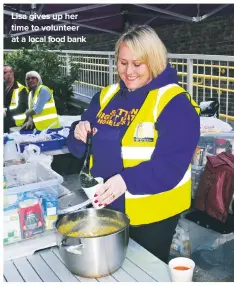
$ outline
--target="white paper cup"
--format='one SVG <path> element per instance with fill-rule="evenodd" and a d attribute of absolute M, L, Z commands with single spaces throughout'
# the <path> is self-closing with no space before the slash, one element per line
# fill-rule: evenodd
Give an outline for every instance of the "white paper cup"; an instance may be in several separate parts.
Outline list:
<path fill-rule="evenodd" d="M 171 278 L 172 282 L 192 282 L 193 274 L 195 265 L 194 261 L 188 258 L 182 257 L 178 257 L 169 261 L 169 266 Z M 190 268 L 187 270 L 178 270 L 174 268 L 179 266 L 182 266 Z"/>
<path fill-rule="evenodd" d="M 94 196 L 96 192 L 98 185 L 100 184 L 103 184 L 104 181 L 103 178 L 99 177 L 94 178 L 97 180 L 99 184 L 97 185 L 89 188 L 82 188 L 90 200 L 94 208 L 99 209 L 104 207 L 104 205 L 100 206 L 98 206 L 99 202 L 98 203 L 94 203 L 94 202 L 96 199 Z"/>

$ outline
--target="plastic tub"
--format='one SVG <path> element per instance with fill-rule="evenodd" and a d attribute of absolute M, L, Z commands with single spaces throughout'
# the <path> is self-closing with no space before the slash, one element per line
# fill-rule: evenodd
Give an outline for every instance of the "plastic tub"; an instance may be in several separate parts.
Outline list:
<path fill-rule="evenodd" d="M 50 168 L 42 163 L 36 162 L 34 163 L 30 163 L 18 165 L 4 167 L 3 172 L 6 178 L 6 182 L 7 188 L 3 191 L 8 196 L 18 195 L 22 193 L 29 192 L 34 192 L 42 189 L 52 193 L 57 196 L 59 195 L 60 191 L 60 186 L 63 181 L 63 177 L 58 174 Z"/>
<path fill-rule="evenodd" d="M 205 166 L 199 166 L 193 165 L 192 168 L 192 197 L 194 200 L 196 193 L 196 192 L 198 188 L 202 174 L 203 174 Z"/>
<path fill-rule="evenodd" d="M 39 146 L 41 150 L 41 152 L 43 152 L 55 150 L 62 149 L 66 142 L 66 138 L 58 134 L 52 134 L 51 136 L 52 140 L 46 141 L 31 142 L 25 143 L 19 143 L 20 149 L 21 154 L 24 150 L 24 148 L 30 144 L 33 144 Z"/>
<path fill-rule="evenodd" d="M 213 153 L 214 155 L 218 154 L 223 151 L 225 151 L 234 154 L 234 131 L 229 131 L 231 132 L 225 132 L 221 133 L 201 134 L 200 141 L 201 142 L 203 142 L 209 140 L 214 140 L 215 148 L 215 153 Z M 224 145 L 223 150 L 217 146 L 219 145 L 217 140 L 220 140 L 225 139 L 223 140 L 228 141 Z M 219 149 L 221 150 L 218 150 Z"/>
<path fill-rule="evenodd" d="M 63 130 L 63 128 L 71 128 L 68 126 L 64 127 L 63 127 L 52 129 L 48 129 L 46 133 L 46 134 L 55 133 L 57 134 L 59 131 Z M 20 130 L 19 133 L 22 134 L 33 134 L 33 131 L 24 130 Z M 42 131 L 37 130 L 35 134 L 40 134 Z"/>
<path fill-rule="evenodd" d="M 223 279 L 229 275 L 234 272 L 234 232 L 230 232 L 225 234 L 217 232 L 209 228 L 204 227 L 186 219 L 183 220 L 188 224 L 190 241 L 191 257 L 197 265 L 201 268 L 205 269 L 208 274 L 214 277 L 218 281 L 219 279 Z"/>

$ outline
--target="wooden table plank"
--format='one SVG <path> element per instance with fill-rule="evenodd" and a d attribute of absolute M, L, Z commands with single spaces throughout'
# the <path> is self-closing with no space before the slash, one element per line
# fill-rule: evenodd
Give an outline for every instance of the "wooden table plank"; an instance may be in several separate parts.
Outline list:
<path fill-rule="evenodd" d="M 9 261 L 20 258 L 20 257 L 24 257 L 32 255 L 37 251 L 43 249 L 57 245 L 56 244 L 56 230 L 54 229 L 52 230 L 48 230 L 43 233 L 39 234 L 28 239 L 24 239 L 20 241 L 14 243 L 6 244 L 4 246 L 4 261 Z"/>
<path fill-rule="evenodd" d="M 60 282 L 60 280 L 59 279 L 51 269 L 41 257 L 39 254 L 36 254 L 32 255 L 27 257 L 27 258 L 30 263 L 35 270 L 44 282 Z"/>
<path fill-rule="evenodd" d="M 170 276 L 168 265 L 164 263 L 145 249 L 131 239 L 130 238 L 126 257 L 135 264 L 152 277 L 156 280 L 160 282 L 169 282 L 171 281 Z"/>
<path fill-rule="evenodd" d="M 125 270 L 130 275 L 136 279 L 136 281 L 141 282 L 156 282 L 156 280 L 154 279 L 141 269 L 135 264 L 132 262 L 127 258 L 126 258 L 121 268 Z"/>
<path fill-rule="evenodd" d="M 101 282 L 117 282 L 117 280 L 113 277 L 110 275 L 108 276 L 106 276 L 101 278 L 97 278 L 98 281 Z"/>
<path fill-rule="evenodd" d="M 74 274 L 80 282 L 93 282 L 91 283 L 95 282 L 99 282 L 94 278 L 88 278 L 79 276 Z"/>
<path fill-rule="evenodd" d="M 48 250 L 41 251 L 36 254 L 32 255 L 12 261 L 8 261 L 4 263 L 4 277 L 6 281 L 13 282 L 21 282 L 25 280 L 27 282 L 33 282 L 40 281 L 40 279 L 45 282 L 79 282 L 77 281 L 86 282 L 132 282 L 136 281 L 143 282 L 154 282 L 158 281 L 162 282 L 166 282 L 170 281 L 169 269 L 167 265 L 146 250 L 134 241 L 130 239 L 126 258 L 121 268 L 111 275 L 104 277 L 95 279 L 93 278 L 84 278 L 71 273 L 66 267 L 66 266 L 59 254 L 58 248 L 54 247 Z"/>
<path fill-rule="evenodd" d="M 35 271 L 31 265 L 25 257 L 23 257 L 21 258 L 15 259 L 14 262 L 15 265 L 23 278 L 25 282 L 40 282 L 42 281 Z"/>
<path fill-rule="evenodd" d="M 61 261 L 51 250 L 46 250 L 48 251 L 42 251 L 39 253 L 40 255 L 43 259 L 53 270 L 53 271 L 58 277 L 62 282 L 78 282 L 79 280 L 75 278 L 75 277 L 65 266 Z"/>
<path fill-rule="evenodd" d="M 122 282 L 136 282 L 137 280 L 132 277 L 134 276 L 132 276 L 128 273 L 121 267 L 120 269 L 119 269 L 114 273 L 112 275 L 117 281 Z"/>
<path fill-rule="evenodd" d="M 117 279 L 116 279 L 110 275 L 105 277 L 99 278 L 98 277 L 96 281 L 96 279 L 88 278 L 77 276 L 80 281 L 83 282 L 97 282 L 97 280 L 100 282 L 117 282 Z M 53 248 L 53 252 L 56 253 L 61 260 L 62 262 L 62 260 L 59 254 L 58 248 Z M 117 274 L 117 276 L 119 276 L 122 274 Z M 132 280 L 130 281 L 135 281 L 136 280 Z M 131 279 L 129 277 L 128 277 L 128 279 Z M 124 281 L 123 279 L 122 281 Z M 127 280 L 129 281 L 131 280 L 129 280 Z"/>
<path fill-rule="evenodd" d="M 4 275 L 7 281 L 10 282 L 24 282 L 24 280 L 23 279 L 14 265 L 12 261 L 8 261 L 4 263 Z"/>
<path fill-rule="evenodd" d="M 75 277 L 81 282 L 98 282 L 96 279 L 92 278 L 87 278 L 79 276 L 74 274 Z M 65 265 L 60 255 L 57 247 L 53 247 L 52 252 L 53 250 L 53 252 L 64 265 Z"/>

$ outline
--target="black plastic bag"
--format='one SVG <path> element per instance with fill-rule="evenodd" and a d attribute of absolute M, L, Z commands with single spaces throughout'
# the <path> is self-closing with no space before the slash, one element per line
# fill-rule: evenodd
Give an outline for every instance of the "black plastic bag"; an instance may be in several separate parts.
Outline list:
<path fill-rule="evenodd" d="M 219 118 L 219 103 L 218 99 L 210 98 L 209 98 L 205 101 L 200 103 L 201 112 L 200 115 L 202 117 L 212 117 Z"/>

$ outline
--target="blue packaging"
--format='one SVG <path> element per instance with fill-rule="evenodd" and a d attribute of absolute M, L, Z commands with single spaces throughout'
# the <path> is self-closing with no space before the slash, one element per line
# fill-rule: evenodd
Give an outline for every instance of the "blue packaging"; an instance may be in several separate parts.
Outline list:
<path fill-rule="evenodd" d="M 18 198 L 18 202 L 20 202 L 31 199 L 36 199 L 34 198 L 39 199 L 30 191 L 26 192 L 20 193 L 17 194 Z"/>
<path fill-rule="evenodd" d="M 39 191 L 34 194 L 41 199 L 41 202 L 44 213 L 44 216 L 53 216 L 57 215 L 58 205 L 58 201 L 56 197 L 49 193 L 45 191 Z"/>
<path fill-rule="evenodd" d="M 48 194 L 47 196 L 43 197 L 42 201 L 42 205 L 44 210 L 44 215 L 47 216 L 52 216 L 57 215 L 58 203 L 58 202 L 57 198 L 54 197 Z"/>
<path fill-rule="evenodd" d="M 4 206 L 3 211 L 4 209 L 4 212 L 12 210 L 18 210 L 19 208 L 19 204 L 17 203 L 13 204 Z"/>

